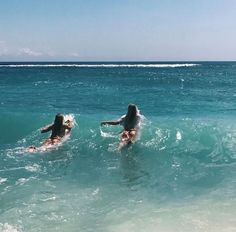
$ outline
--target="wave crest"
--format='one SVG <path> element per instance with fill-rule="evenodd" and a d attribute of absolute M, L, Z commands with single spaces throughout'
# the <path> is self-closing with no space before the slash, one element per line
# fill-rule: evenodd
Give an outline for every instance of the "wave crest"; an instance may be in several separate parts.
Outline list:
<path fill-rule="evenodd" d="M 47 68 L 60 67 L 69 67 L 88 68 L 172 68 L 187 67 L 191 67 L 198 66 L 201 64 L 189 63 L 178 63 L 174 64 L 1 64 L 0 67 L 19 68 L 26 68 L 24 67 L 32 68 L 43 67 Z"/>

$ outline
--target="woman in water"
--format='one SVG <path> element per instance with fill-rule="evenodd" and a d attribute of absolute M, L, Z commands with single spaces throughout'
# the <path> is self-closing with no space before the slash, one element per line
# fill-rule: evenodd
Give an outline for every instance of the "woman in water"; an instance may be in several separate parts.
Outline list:
<path fill-rule="evenodd" d="M 50 138 L 49 138 L 42 144 L 47 145 L 52 144 L 52 145 L 57 143 L 60 142 L 63 137 L 71 131 L 72 127 L 71 121 L 66 121 L 64 124 L 64 116 L 61 114 L 57 114 L 55 117 L 54 123 L 45 127 L 41 129 L 41 133 L 45 133 L 51 131 L 52 131 Z"/>
<path fill-rule="evenodd" d="M 41 148 L 45 149 L 48 147 L 46 146 L 54 145 L 60 143 L 62 138 L 71 131 L 73 125 L 71 120 L 67 120 L 64 124 L 64 116 L 61 114 L 57 114 L 55 117 L 54 123 L 45 127 L 41 129 L 41 133 L 45 133 L 51 131 L 52 131 L 50 138 L 46 139 L 43 143 L 43 144 Z M 27 151 L 31 153 L 34 152 L 39 149 L 38 148 L 34 146 L 30 146 Z"/>
<path fill-rule="evenodd" d="M 105 124 L 112 125 L 122 125 L 124 129 L 123 133 L 122 131 L 120 147 L 125 146 L 123 145 L 129 144 L 134 142 L 137 136 L 138 130 L 140 126 L 142 118 L 142 115 L 139 114 L 139 111 L 136 105 L 132 104 L 129 104 L 127 114 L 121 117 L 120 119 L 112 121 L 105 121 L 101 122 L 101 125 L 107 125 Z"/>

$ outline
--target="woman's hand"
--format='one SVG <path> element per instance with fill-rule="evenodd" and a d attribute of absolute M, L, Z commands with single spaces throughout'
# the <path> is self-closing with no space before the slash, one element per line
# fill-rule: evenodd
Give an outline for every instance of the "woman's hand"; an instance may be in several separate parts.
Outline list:
<path fill-rule="evenodd" d="M 104 122 L 101 122 L 101 126 L 106 125 L 106 122 L 102 121 Z"/>

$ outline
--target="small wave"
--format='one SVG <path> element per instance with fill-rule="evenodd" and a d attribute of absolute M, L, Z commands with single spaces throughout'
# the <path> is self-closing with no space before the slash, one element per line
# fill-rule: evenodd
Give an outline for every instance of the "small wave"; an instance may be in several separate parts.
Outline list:
<path fill-rule="evenodd" d="M 43 202 L 51 201 L 55 201 L 57 198 L 55 195 L 53 196 L 48 198 L 42 199 L 40 200 Z"/>
<path fill-rule="evenodd" d="M 16 181 L 16 185 L 23 185 L 31 179 L 29 178 L 21 178 Z"/>
<path fill-rule="evenodd" d="M 61 67 L 69 67 L 88 68 L 170 68 L 189 67 L 198 66 L 201 64 L 187 63 L 178 63 L 174 64 L 4 64 L 0 65 L 0 67 L 20 68 L 35 68 L 42 67 L 46 68 Z"/>

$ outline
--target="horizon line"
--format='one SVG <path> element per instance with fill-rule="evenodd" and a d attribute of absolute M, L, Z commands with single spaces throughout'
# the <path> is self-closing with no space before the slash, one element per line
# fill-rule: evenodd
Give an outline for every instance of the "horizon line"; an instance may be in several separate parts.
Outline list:
<path fill-rule="evenodd" d="M 110 61 L 104 60 L 95 61 L 97 60 L 91 61 L 78 61 L 70 60 L 72 61 L 66 60 L 28 60 L 23 60 L 3 61 L 0 60 L 0 63 L 23 63 L 21 62 L 30 63 L 35 63 L 39 62 L 44 63 L 51 63 L 49 62 L 58 63 L 74 63 L 72 62 L 81 63 L 102 63 L 100 62 L 107 63 L 112 63 L 112 62 L 116 63 L 120 63 L 125 62 L 125 63 L 138 62 L 146 62 L 144 63 L 155 62 L 161 63 L 168 62 L 236 62 L 236 60 L 125 60 L 114 60 Z"/>

